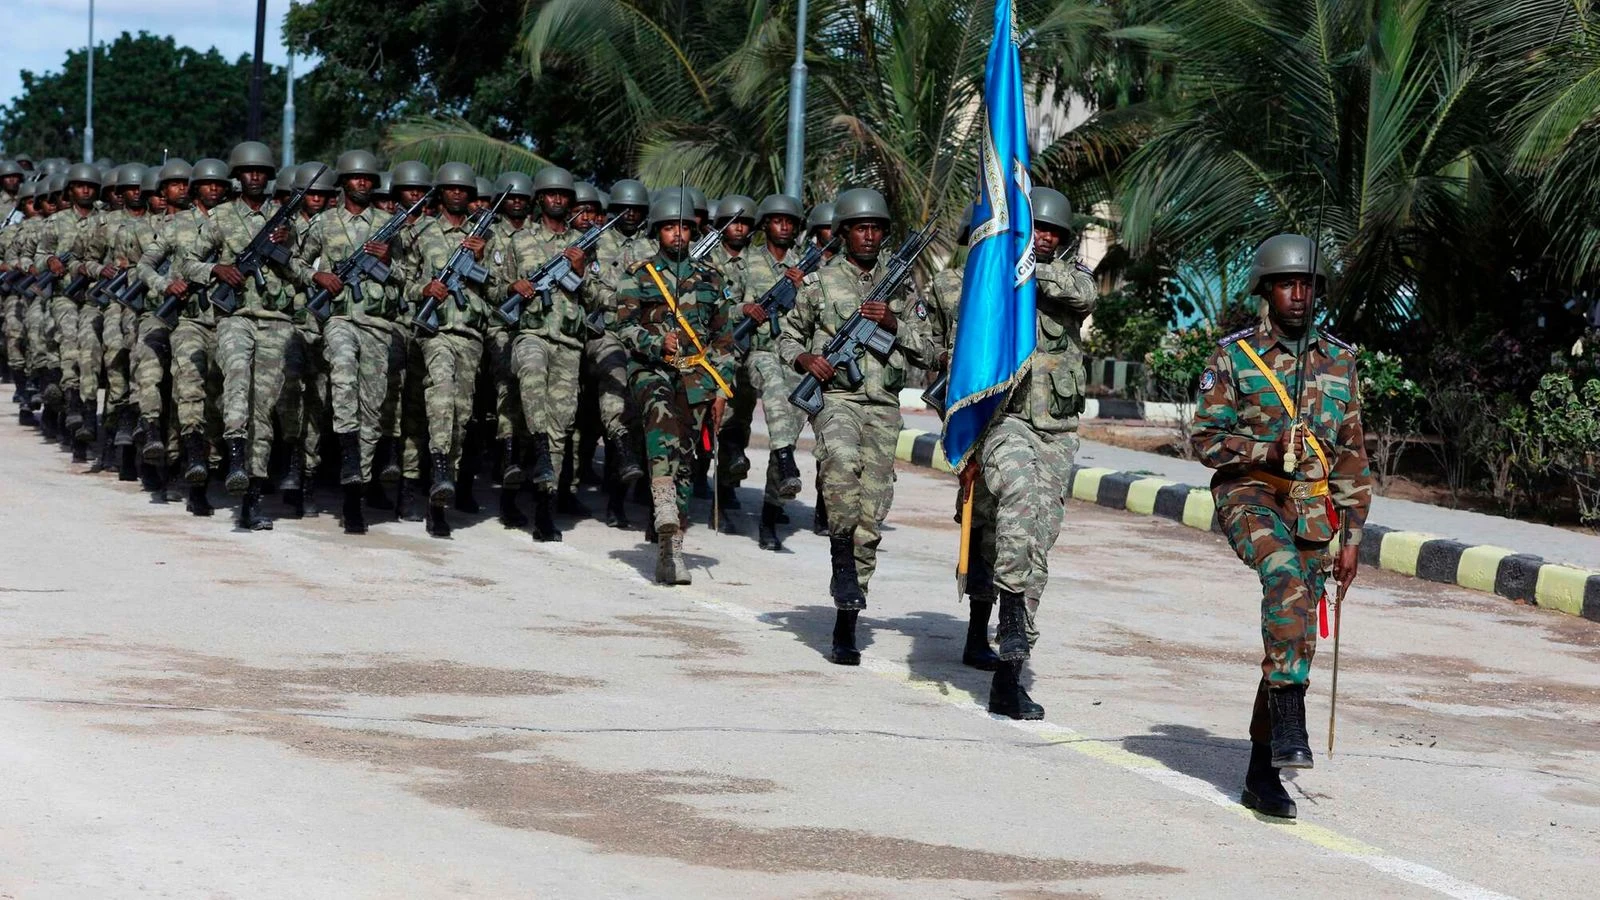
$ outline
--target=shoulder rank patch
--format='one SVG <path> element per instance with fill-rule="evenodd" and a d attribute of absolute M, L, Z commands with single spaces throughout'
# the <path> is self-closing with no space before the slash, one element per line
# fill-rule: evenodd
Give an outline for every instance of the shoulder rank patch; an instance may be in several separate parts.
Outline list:
<path fill-rule="evenodd" d="M 1213 369 L 1208 368 L 1203 373 L 1199 382 L 1199 389 L 1203 392 L 1211 390 L 1214 386 L 1216 382 L 1216 375 Z"/>
<path fill-rule="evenodd" d="M 1255 326 L 1251 326 L 1237 331 L 1218 340 L 1218 345 L 1224 347 L 1229 346 L 1243 338 L 1253 334 L 1257 330 Z"/>
<path fill-rule="evenodd" d="M 1357 353 L 1356 349 L 1350 344 L 1327 331 L 1322 331 L 1321 334 L 1325 339 L 1336 346 L 1352 353 Z"/>

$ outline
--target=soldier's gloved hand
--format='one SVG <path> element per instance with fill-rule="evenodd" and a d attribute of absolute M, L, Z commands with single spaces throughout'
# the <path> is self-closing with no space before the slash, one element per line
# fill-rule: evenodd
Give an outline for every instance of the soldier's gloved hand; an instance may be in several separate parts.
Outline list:
<path fill-rule="evenodd" d="M 862 317 L 874 322 L 886 331 L 893 333 L 897 332 L 898 322 L 888 305 L 880 301 L 872 301 L 862 305 L 860 309 Z"/>
<path fill-rule="evenodd" d="M 436 279 L 429 282 L 422 290 L 422 294 L 425 298 L 434 300 L 438 302 L 442 302 L 448 298 L 449 292 L 443 283 Z"/>
<path fill-rule="evenodd" d="M 1354 545 L 1341 546 L 1334 567 L 1334 578 L 1341 585 L 1347 586 L 1355 579 L 1359 565 L 1359 547 Z"/>
<path fill-rule="evenodd" d="M 678 332 L 674 331 L 666 334 L 663 339 L 663 351 L 665 355 L 669 357 L 677 355 L 681 344 Z"/>
<path fill-rule="evenodd" d="M 568 247 L 562 251 L 562 254 L 567 260 L 574 270 L 581 274 L 585 269 L 587 262 L 587 256 L 583 251 L 575 247 Z"/>
<path fill-rule="evenodd" d="M 802 371 L 809 373 L 824 383 L 828 382 L 834 377 L 835 369 L 824 357 L 816 354 L 802 353 L 796 359 L 796 367 Z"/>
<path fill-rule="evenodd" d="M 746 303 L 741 308 L 746 317 L 760 324 L 766 324 L 769 318 L 765 308 L 757 303 Z"/>
<path fill-rule="evenodd" d="M 57 256 L 52 256 L 47 259 L 46 264 L 47 268 L 54 274 L 58 276 L 62 275 L 65 270 L 65 265 Z"/>
<path fill-rule="evenodd" d="M 537 293 L 533 284 L 528 279 L 519 279 L 511 284 L 510 288 L 514 292 L 518 294 L 525 300 L 530 301 L 534 299 Z"/>
<path fill-rule="evenodd" d="M 783 274 L 795 287 L 802 287 L 805 275 L 800 269 L 791 266 L 786 268 Z"/>
<path fill-rule="evenodd" d="M 174 278 L 169 283 L 165 292 L 166 294 L 174 296 L 181 296 L 187 293 L 189 289 L 188 283 L 183 278 Z"/>
<path fill-rule="evenodd" d="M 344 284 L 337 276 L 330 272 L 317 271 L 312 274 L 312 281 L 320 288 L 335 296 L 342 292 Z"/>
<path fill-rule="evenodd" d="M 112 265 L 108 264 L 101 267 L 99 275 L 100 279 L 113 279 L 117 276 L 118 272 L 117 268 Z"/>
<path fill-rule="evenodd" d="M 216 278 L 235 288 L 242 288 L 246 281 L 237 268 L 231 265 L 219 264 L 212 267 L 212 275 Z"/>
<path fill-rule="evenodd" d="M 389 246 L 386 242 L 368 241 L 363 246 L 363 251 L 386 264 L 390 261 L 390 253 Z"/>
<path fill-rule="evenodd" d="M 486 241 L 483 237 L 477 236 L 470 236 L 463 240 L 461 245 L 473 253 L 475 259 L 481 261 L 486 247 Z"/>

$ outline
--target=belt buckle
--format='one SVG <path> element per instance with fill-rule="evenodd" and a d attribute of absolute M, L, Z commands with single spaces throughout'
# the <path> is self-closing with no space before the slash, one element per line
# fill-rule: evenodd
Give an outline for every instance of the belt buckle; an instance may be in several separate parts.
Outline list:
<path fill-rule="evenodd" d="M 1315 496 L 1313 492 L 1314 484 L 1310 482 L 1301 481 L 1295 482 L 1290 491 L 1290 495 L 1292 499 L 1301 500 L 1305 500 Z"/>

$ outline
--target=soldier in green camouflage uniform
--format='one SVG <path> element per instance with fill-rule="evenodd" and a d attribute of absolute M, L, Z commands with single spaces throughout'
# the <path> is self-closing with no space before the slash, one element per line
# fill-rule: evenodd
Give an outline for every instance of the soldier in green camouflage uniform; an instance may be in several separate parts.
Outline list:
<path fill-rule="evenodd" d="M 442 207 L 438 218 L 424 219 L 414 231 L 403 265 L 417 275 L 407 281 L 406 296 L 413 309 L 420 309 L 429 297 L 437 301 L 438 333 L 417 333 L 424 370 L 423 396 L 433 479 L 429 493 L 428 534 L 446 538 L 452 532 L 444 511 L 455 499 L 454 475 L 461 462 L 466 429 L 472 416 L 476 379 L 483 352 L 483 330 L 489 314 L 486 297 L 494 295 L 497 280 L 491 267 L 485 285 L 465 284 L 459 305 L 437 278 L 455 250 L 465 245 L 481 263 L 489 251 L 488 238 L 470 236 L 475 220 L 468 218 L 469 205 L 477 193 L 476 176 L 468 165 L 453 162 L 442 165 L 435 176 Z"/>
<path fill-rule="evenodd" d="M 1199 459 L 1217 471 L 1211 484 L 1219 521 L 1237 556 L 1258 574 L 1263 590 L 1261 630 L 1265 652 L 1250 731 L 1252 750 L 1243 803 L 1270 816 L 1294 817 L 1296 807 L 1279 781 L 1278 768 L 1310 768 L 1313 762 L 1306 727 L 1304 702 L 1317 635 L 1317 606 L 1330 567 L 1337 581 L 1347 585 L 1358 569 L 1358 548 L 1371 497 L 1371 478 L 1365 450 L 1354 349 L 1314 326 L 1314 301 L 1326 284 L 1326 269 L 1312 241 L 1299 235 L 1279 235 L 1263 243 L 1256 253 L 1249 291 L 1264 296 L 1269 313 L 1261 325 L 1224 337 L 1202 375 L 1191 443 Z M 1336 556 L 1332 543 L 1343 522 L 1343 537 Z"/>
<path fill-rule="evenodd" d="M 7 261 L 7 247 L 14 238 L 27 214 L 22 209 L 22 199 L 19 195 L 23 180 L 23 171 L 13 160 L 0 158 L 0 275 L 10 271 Z M 21 402 L 21 388 L 24 378 L 20 373 L 25 372 L 24 352 L 20 348 L 25 325 L 20 315 L 14 322 L 10 315 L 10 297 L 0 296 L 0 332 L 5 340 L 0 345 L 0 379 L 11 380 L 16 387 L 14 402 Z"/>
<path fill-rule="evenodd" d="M 658 251 L 652 259 L 635 263 L 617 295 L 617 337 L 630 352 L 629 382 L 645 433 L 645 447 L 650 471 L 654 530 L 658 544 L 657 581 L 663 584 L 689 584 L 690 574 L 682 554 L 683 532 L 688 526 L 691 469 L 698 438 L 731 393 L 728 382 L 732 375 L 731 326 L 724 310 L 727 300 L 720 275 L 714 269 L 688 261 L 692 210 L 679 191 L 668 191 L 652 204 L 647 228 L 657 237 Z"/>
<path fill-rule="evenodd" d="M 972 606 L 968 634 L 968 661 L 995 671 L 988 709 L 1015 719 L 1042 719 L 1044 708 L 1033 702 L 1021 685 L 1021 670 L 1037 640 L 1036 611 L 1049 576 L 1048 554 L 1058 538 L 1068 496 L 1068 484 L 1078 442 L 1075 435 L 1083 403 L 1084 370 L 1080 333 L 1098 298 L 1092 274 L 1066 251 L 1072 236 L 1070 204 L 1065 196 L 1049 188 L 1035 187 L 1029 195 L 1033 211 L 1037 319 L 1036 352 L 1011 393 L 1005 412 L 994 421 L 972 454 L 978 469 L 974 487 L 971 564 L 968 583 Z M 998 660 L 988 659 L 986 624 L 994 601 L 999 600 Z"/>
<path fill-rule="evenodd" d="M 14 385 L 13 403 L 19 403 L 18 422 L 23 425 L 35 424 L 32 407 L 36 376 L 30 365 L 27 320 L 28 300 L 20 291 L 0 296 L 0 304 L 3 308 L 6 351 Z M 23 216 L 22 220 L 0 231 L 0 269 L 7 273 L 27 271 L 31 264 L 19 259 L 17 251 L 24 238 L 36 229 L 38 215 L 34 203 L 34 184 L 24 183 L 18 191 L 18 207 Z"/>
<path fill-rule="evenodd" d="M 34 265 L 41 271 L 48 270 L 58 276 L 48 303 L 50 321 L 55 337 L 55 366 L 60 372 L 60 386 L 64 396 L 65 410 L 61 440 L 72 445 L 75 461 L 86 460 L 88 434 L 81 433 L 86 421 L 83 389 L 86 384 L 98 391 L 98 353 L 92 366 L 86 365 L 81 340 L 80 315 L 98 321 L 97 310 L 81 312 L 82 301 L 66 296 L 67 282 L 87 272 L 87 260 L 98 259 L 99 214 L 93 208 L 101 186 L 101 176 L 94 166 L 81 163 L 68 168 L 65 177 L 68 202 L 46 220 L 34 252 Z M 71 254 L 71 263 L 64 262 L 62 256 Z"/>
<path fill-rule="evenodd" d="M 405 274 L 392 268 L 388 282 L 361 281 L 359 302 L 332 269 L 363 250 L 385 263 L 403 253 L 403 240 L 375 244 L 368 239 L 389 219 L 373 205 L 373 191 L 379 175 L 378 160 L 370 152 L 359 150 L 342 153 L 337 162 L 337 179 L 344 192 L 342 201 L 314 218 L 307 227 L 294 270 L 308 296 L 322 289 L 333 295 L 328 319 L 322 329 L 322 350 L 329 379 L 332 426 L 340 448 L 344 531 L 356 535 L 368 531 L 362 503 L 367 483 L 375 480 L 374 460 L 380 441 L 399 437 L 399 407 L 405 359 L 405 335 L 397 323 Z M 400 476 L 396 466 L 391 480 Z"/>
<path fill-rule="evenodd" d="M 278 486 L 290 518 L 303 518 L 308 482 L 321 465 L 321 443 L 330 426 L 330 375 L 324 349 L 323 323 L 306 310 L 307 290 L 299 281 L 295 262 L 305 256 L 304 248 L 313 222 L 334 205 L 340 192 L 335 168 L 313 160 L 297 167 L 292 188 L 307 190 L 298 214 L 293 220 L 290 237 L 291 261 L 288 270 L 295 280 L 288 286 L 292 293 L 289 303 L 294 331 L 284 356 L 295 361 L 298 378 L 286 379 L 275 410 L 279 431 L 279 444 L 287 465 Z"/>
<path fill-rule="evenodd" d="M 141 228 L 125 229 L 119 233 L 120 253 L 130 262 L 130 284 L 136 280 L 141 287 L 133 301 L 138 307 L 130 356 L 131 405 L 138 418 L 134 428 L 135 449 L 141 470 L 175 462 L 182 447 L 171 366 L 172 326 L 155 314 L 164 294 L 145 278 L 150 266 L 140 269 L 145 253 L 160 244 L 162 234 L 182 218 L 190 217 L 189 180 L 193 168 L 183 159 L 172 158 L 159 169 L 147 173 L 147 181 L 154 181 L 155 191 L 146 201 L 152 207 Z M 186 249 L 173 251 L 180 256 Z"/>
<path fill-rule="evenodd" d="M 833 231 L 834 204 L 830 201 L 815 204 L 808 212 L 806 220 L 806 241 L 818 247 L 826 247 L 831 242 Z M 819 536 L 828 536 L 829 532 L 826 507 L 826 500 L 822 487 L 821 460 L 813 453 L 816 470 L 814 482 L 816 498 L 813 514 L 812 532 Z"/>
<path fill-rule="evenodd" d="M 30 290 L 25 293 L 26 306 L 24 320 L 27 334 L 28 364 L 37 388 L 33 400 L 41 431 L 48 441 L 59 437 L 64 400 L 58 335 L 50 313 L 50 299 Z M 29 227 L 18 235 L 13 246 L 12 254 L 18 265 L 35 274 L 39 273 L 34 253 L 52 215 L 60 208 L 59 176 L 47 176 L 35 184 L 34 203 L 38 215 L 26 223 Z"/>
<path fill-rule="evenodd" d="M 230 172 L 241 183 L 241 196 L 212 210 L 201 224 L 199 235 L 182 264 L 182 277 L 201 284 L 213 279 L 235 288 L 239 307 L 217 323 L 217 358 L 223 374 L 222 419 L 229 466 L 225 484 L 228 492 L 240 497 L 238 526 L 245 530 L 270 530 L 273 522 L 258 509 L 274 441 L 274 418 L 284 386 L 299 384 L 302 365 L 292 313 L 294 287 L 287 268 L 270 262 L 261 269 L 264 286 L 246 278 L 232 264 L 276 211 L 265 190 L 274 170 L 272 152 L 263 144 L 247 141 L 235 146 L 229 157 Z M 290 227 L 271 237 L 275 243 L 290 243 L 295 239 Z M 216 253 L 216 264 L 203 260 Z"/>
<path fill-rule="evenodd" d="M 749 289 L 747 282 L 747 252 L 752 242 L 757 204 L 751 197 L 737 194 L 730 194 L 715 202 L 711 217 L 712 227 L 722 229 L 721 238 L 703 260 L 722 275 L 727 298 L 726 313 L 732 321 L 737 321 Z M 750 424 L 756 397 L 743 372 L 736 368 L 732 386 L 736 394 L 728 403 L 728 412 L 719 430 L 716 488 L 722 513 L 721 529 L 726 533 L 738 534 L 741 522 L 735 512 L 741 508 L 737 495 L 737 486 L 749 472 L 750 462 L 745 452 L 750 436 Z"/>
<path fill-rule="evenodd" d="M 491 312 L 484 326 L 484 358 L 480 367 L 480 393 L 492 394 L 495 421 L 494 436 L 500 452 L 499 520 L 507 528 L 525 528 L 530 521 L 517 505 L 516 496 L 527 479 L 528 457 L 532 453 L 529 427 L 513 384 L 512 347 L 516 329 Z M 499 282 L 505 285 L 520 278 L 513 264 L 513 246 L 536 228 L 537 217 L 530 221 L 534 208 L 534 179 L 522 172 L 506 172 L 494 184 L 495 196 L 503 196 L 499 218 L 491 229 L 493 249 L 488 258 Z M 565 172 L 547 167 L 539 173 L 548 180 L 554 172 Z M 568 192 L 563 188 L 556 192 L 564 199 Z M 458 484 L 458 499 L 464 497 Z"/>
<path fill-rule="evenodd" d="M 130 362 L 136 327 L 137 313 L 105 297 L 101 336 L 107 392 L 106 406 L 99 433 L 100 457 L 97 468 L 110 467 L 113 448 L 120 448 L 119 474 L 125 481 L 137 477 L 131 448 L 137 412 L 133 400 Z M 116 218 L 107 224 L 107 245 L 101 277 L 112 280 L 138 260 L 139 252 L 129 255 L 130 244 L 142 250 L 143 241 L 137 235 L 153 236 L 158 219 L 149 209 L 144 183 L 149 173 L 144 165 L 131 163 L 117 169 L 115 185 L 123 206 Z"/>
<path fill-rule="evenodd" d="M 405 366 L 401 381 L 399 452 L 402 472 L 402 480 L 396 503 L 401 521 L 423 521 L 425 514 L 418 507 L 418 500 L 425 494 L 421 479 L 427 451 L 428 424 L 423 390 L 426 374 L 419 337 L 411 323 L 412 311 L 406 308 L 410 297 L 409 287 L 421 273 L 413 267 L 416 257 L 408 248 L 414 243 L 416 234 L 433 219 L 425 208 L 412 217 L 400 234 L 402 253 L 393 255 L 394 262 L 406 275 L 400 286 L 402 309 L 397 325 L 404 333 Z M 432 197 L 433 173 L 429 166 L 417 161 L 410 160 L 397 163 L 391 173 L 391 184 L 398 205 L 408 209 L 423 197 Z"/>
<path fill-rule="evenodd" d="M 740 318 L 755 317 L 760 325 L 741 364 L 738 390 L 721 440 L 736 445 L 741 456 L 748 439 L 754 407 L 758 398 L 764 414 L 770 450 L 757 543 L 763 549 L 780 552 L 783 548 L 776 527 L 784 519 L 784 502 L 798 495 L 802 482 L 793 454 L 806 420 L 802 412 L 787 401 L 801 377 L 778 357 L 763 310 L 756 302 L 766 290 L 788 276 L 799 255 L 794 249 L 805 219 L 798 200 L 778 193 L 765 197 L 756 209 L 756 227 L 764 233 L 764 243 L 744 253 L 747 284 Z"/>
<path fill-rule="evenodd" d="M 821 470 L 822 492 L 828 508 L 832 569 L 831 594 L 838 611 L 830 660 L 840 665 L 859 665 L 855 631 L 859 611 L 865 608 L 867 586 L 875 569 L 881 529 L 893 499 L 895 453 L 902 424 L 898 394 L 911 367 L 925 366 L 935 349 L 926 332 L 926 306 L 909 283 L 888 302 L 863 303 L 886 269 L 880 255 L 891 218 L 882 195 L 871 189 L 852 189 L 841 194 L 835 204 L 838 227 L 845 232 L 843 252 L 806 278 L 795 309 L 785 317 L 778 343 L 780 358 L 798 372 L 814 374 L 824 385 L 825 403 L 813 422 Z M 885 360 L 864 352 L 859 361 L 864 380 L 856 389 L 820 355 L 827 343 L 856 311 L 895 334 L 895 345 Z"/>

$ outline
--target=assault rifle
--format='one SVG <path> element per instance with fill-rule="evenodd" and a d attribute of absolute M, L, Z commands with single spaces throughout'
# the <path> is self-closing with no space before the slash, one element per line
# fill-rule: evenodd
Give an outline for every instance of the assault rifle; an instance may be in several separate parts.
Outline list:
<path fill-rule="evenodd" d="M 102 308 L 108 307 L 110 303 L 126 286 L 132 276 L 133 266 L 127 266 L 119 269 L 117 274 L 112 278 L 103 280 L 89 293 L 89 299 Z"/>
<path fill-rule="evenodd" d="M 17 268 L 8 271 L 0 276 L 0 294 L 6 294 L 19 293 L 24 289 L 25 285 L 32 277 L 25 269 Z"/>
<path fill-rule="evenodd" d="M 934 410 L 942 421 L 945 417 L 947 402 L 948 382 L 949 378 L 948 371 L 940 374 L 938 379 L 923 392 L 921 399 L 929 408 Z"/>
<path fill-rule="evenodd" d="M 382 284 L 387 282 L 391 267 L 362 247 L 334 268 L 333 273 L 348 288 L 355 302 L 362 302 L 361 282 L 366 279 Z M 411 217 L 421 210 L 433 193 L 432 188 L 407 209 L 398 211 L 382 226 L 368 237 L 367 243 L 390 243 Z M 307 308 L 320 322 L 330 318 L 333 293 L 321 288 L 307 301 Z"/>
<path fill-rule="evenodd" d="M 0 229 L 8 228 L 22 221 L 24 216 L 23 211 L 20 206 L 12 210 L 3 221 L 0 221 Z"/>
<path fill-rule="evenodd" d="M 532 283 L 544 309 L 550 309 L 552 292 L 558 287 L 569 292 L 577 291 L 582 282 L 582 273 L 574 270 L 564 251 L 557 253 L 535 270 L 527 275 L 527 280 Z M 567 249 L 576 248 L 588 255 L 599 241 L 600 237 L 620 221 L 620 217 L 610 217 L 604 225 L 591 226 Z M 496 315 L 509 326 L 514 326 L 520 321 L 524 299 L 521 294 L 512 291 L 504 302 L 496 310 Z"/>
<path fill-rule="evenodd" d="M 288 264 L 291 259 L 290 247 L 273 242 L 272 237 L 279 229 L 288 226 L 303 204 L 311 185 L 328 170 L 324 164 L 306 183 L 306 187 L 295 190 L 254 235 L 249 243 L 235 258 L 232 265 L 244 278 L 254 280 L 258 290 L 264 290 L 267 285 L 262 271 L 269 263 L 281 266 Z M 225 282 L 220 282 L 211 289 L 210 302 L 217 311 L 224 315 L 231 315 L 238 309 L 240 290 Z"/>
<path fill-rule="evenodd" d="M 199 291 L 203 302 L 209 300 L 206 294 L 207 289 L 196 282 L 188 282 L 189 288 L 182 295 L 164 294 L 163 301 L 154 314 L 172 328 L 176 326 L 181 307 L 188 300 L 189 296 Z M 206 263 L 214 263 L 218 255 L 214 250 L 201 262 Z M 171 258 L 163 261 L 163 267 L 157 270 L 164 273 L 170 270 Z M 144 287 L 141 282 L 140 288 Z"/>
<path fill-rule="evenodd" d="M 30 288 L 37 297 L 49 298 L 59 277 L 46 266 L 38 274 L 30 284 Z M 56 258 L 65 265 L 73 261 L 74 255 L 70 252 L 57 254 Z"/>
<path fill-rule="evenodd" d="M 449 297 L 453 299 L 459 310 L 466 310 L 468 302 L 465 292 L 467 283 L 481 285 L 486 282 L 489 272 L 463 244 L 456 248 L 443 267 L 435 274 L 434 279 L 444 284 Z M 436 334 L 440 327 L 438 312 L 439 301 L 427 297 L 413 320 L 414 325 L 428 335 Z M 500 207 L 508 195 L 503 193 L 491 208 L 483 212 L 469 233 L 469 237 L 483 237 L 491 226 Z"/>
<path fill-rule="evenodd" d="M 780 333 L 779 317 L 795 308 L 798 291 L 797 287 L 786 275 L 781 277 L 756 302 L 765 312 L 771 335 L 775 339 Z M 825 246 L 810 244 L 795 267 L 806 275 L 814 273 L 828 255 L 836 251 L 841 242 L 839 238 L 835 238 Z M 734 350 L 741 359 L 751 350 L 751 340 L 760 327 L 760 323 L 748 317 L 739 322 L 733 333 Z"/>
<path fill-rule="evenodd" d="M 895 334 L 884 329 L 875 322 L 864 318 L 858 309 L 839 329 L 823 348 L 822 355 L 830 365 L 844 372 L 848 385 L 854 390 L 865 380 L 858 361 L 864 352 L 870 352 L 880 358 L 886 358 L 895 344 Z M 937 232 L 937 226 L 931 224 L 910 235 L 887 265 L 885 274 L 869 291 L 862 303 L 879 302 L 887 303 L 909 278 L 917 258 L 932 241 Z M 813 416 L 822 411 L 824 385 L 816 376 L 808 372 L 788 398 L 791 404 Z"/>
<path fill-rule="evenodd" d="M 719 244 L 727 226 L 726 224 L 721 228 L 713 228 L 709 230 L 692 244 L 688 252 L 688 260 L 693 263 L 699 263 Z M 727 214 L 726 222 L 730 223 L 737 217 L 747 211 L 741 206 Z"/>

